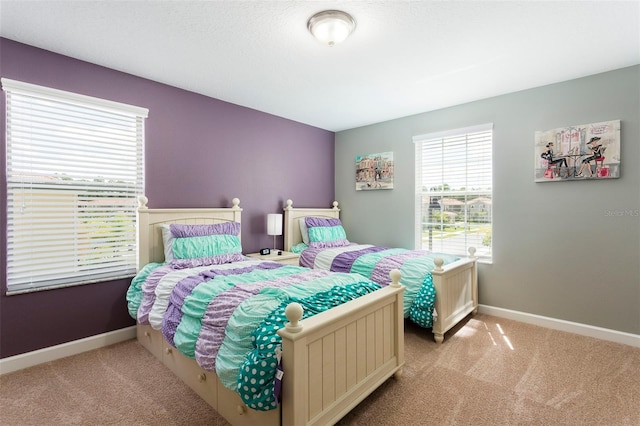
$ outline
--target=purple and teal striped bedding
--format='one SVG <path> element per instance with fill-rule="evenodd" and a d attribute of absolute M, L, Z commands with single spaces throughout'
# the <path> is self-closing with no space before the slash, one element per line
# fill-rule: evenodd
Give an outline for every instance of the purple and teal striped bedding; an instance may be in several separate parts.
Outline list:
<path fill-rule="evenodd" d="M 203 369 L 215 372 L 223 385 L 238 392 L 247 406 L 259 410 L 268 410 L 277 407 L 277 399 L 273 394 L 276 364 L 276 350 L 281 341 L 276 331 L 287 322 L 283 312 L 288 304 L 295 301 L 303 305 L 305 318 L 379 289 L 379 285 L 356 273 L 338 273 L 258 260 L 246 260 L 228 264 L 175 270 L 171 265 L 154 263 L 142 268 L 134 279 L 127 293 L 128 310 L 140 324 L 148 324 L 161 331 L 166 340 L 187 357 L 194 358 Z"/>
<path fill-rule="evenodd" d="M 300 265 L 310 268 L 338 272 L 355 272 L 383 286 L 389 285 L 390 281 L 389 272 L 393 269 L 398 269 L 402 272 L 401 284 L 406 287 L 404 294 L 404 316 L 426 328 L 431 328 L 433 321 L 435 297 L 435 290 L 432 283 L 431 272 L 435 266 L 434 261 L 436 257 L 442 258 L 445 264 L 459 260 L 457 256 L 420 250 L 411 250 L 400 248 L 392 248 L 360 244 L 352 244 L 344 247 L 322 248 L 307 248 L 300 253 Z"/>

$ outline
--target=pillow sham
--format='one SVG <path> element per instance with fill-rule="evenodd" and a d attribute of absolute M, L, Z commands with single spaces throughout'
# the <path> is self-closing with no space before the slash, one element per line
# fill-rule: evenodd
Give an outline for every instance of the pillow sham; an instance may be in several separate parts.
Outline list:
<path fill-rule="evenodd" d="M 240 227 L 239 222 L 223 222 L 216 224 L 197 225 L 179 224 L 172 224 L 162 228 L 165 256 L 165 262 L 169 263 L 176 269 L 227 263 L 243 260 L 242 249 L 239 237 Z"/>
<path fill-rule="evenodd" d="M 346 237 L 346 233 L 339 218 L 330 218 L 306 217 L 305 220 L 306 227 L 308 228 L 309 241 L 308 245 L 312 248 L 319 248 L 342 247 L 350 244 Z"/>

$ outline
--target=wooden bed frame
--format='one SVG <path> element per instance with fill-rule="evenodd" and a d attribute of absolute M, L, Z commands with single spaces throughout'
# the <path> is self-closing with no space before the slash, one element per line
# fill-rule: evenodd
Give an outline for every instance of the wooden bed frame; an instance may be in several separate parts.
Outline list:
<path fill-rule="evenodd" d="M 289 323 L 277 333 L 282 337 L 283 363 L 282 402 L 277 410 L 259 411 L 249 409 L 241 400 L 238 394 L 224 387 L 213 372 L 202 369 L 194 359 L 188 358 L 166 342 L 161 333 L 147 325 L 137 325 L 137 338 L 140 343 L 233 425 L 321 425 L 334 424 L 392 375 L 400 376 L 404 362 L 403 287 L 399 284 L 400 273 L 396 270 L 391 273 L 394 284 L 322 313 L 301 321 L 302 313 L 300 306 L 294 303 L 288 306 L 286 312 Z M 148 209 L 146 197 L 140 197 L 138 245 L 138 269 L 150 262 L 162 262 L 164 258 L 161 230 L 161 225 L 170 223 L 207 224 L 229 221 L 241 222 L 241 210 L 238 198 L 232 199 L 232 208 L 188 209 Z"/>
<path fill-rule="evenodd" d="M 475 255 L 475 248 L 469 248 L 470 256 L 444 266 L 442 259 L 436 258 L 434 262 L 436 266 L 432 272 L 433 283 L 436 291 L 435 310 L 437 314 L 434 318 L 432 330 L 436 343 L 442 343 L 444 339 L 444 334 L 469 314 L 475 315 L 478 309 L 477 262 Z M 292 200 L 288 199 L 284 208 L 285 219 L 284 238 L 284 250 L 289 251 L 294 246 L 302 242 L 302 237 L 298 221 L 308 216 L 330 218 L 339 218 L 340 211 L 337 200 L 333 202 L 333 208 L 294 208 Z"/>

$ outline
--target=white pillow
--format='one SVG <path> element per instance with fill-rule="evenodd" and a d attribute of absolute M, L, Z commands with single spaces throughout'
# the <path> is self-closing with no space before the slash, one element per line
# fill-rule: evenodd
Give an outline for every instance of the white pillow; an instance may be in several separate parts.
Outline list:
<path fill-rule="evenodd" d="M 302 239 L 305 244 L 309 245 L 309 238 L 308 229 L 304 217 L 303 217 L 298 220 L 300 228 Z"/>
<path fill-rule="evenodd" d="M 169 224 L 162 224 L 161 227 L 163 243 L 164 251 L 165 262 L 168 263 L 173 261 L 173 255 L 172 244 L 173 236 L 171 232 Z"/>

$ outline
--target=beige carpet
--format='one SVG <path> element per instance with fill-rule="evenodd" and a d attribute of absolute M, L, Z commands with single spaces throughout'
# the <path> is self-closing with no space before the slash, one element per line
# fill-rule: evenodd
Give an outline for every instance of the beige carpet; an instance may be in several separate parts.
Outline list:
<path fill-rule="evenodd" d="M 640 425 L 640 349 L 484 315 L 477 315 L 446 335 L 444 345 L 436 345 L 427 331 L 408 323 L 406 327 L 406 365 L 401 380 L 390 379 L 341 421 L 344 425 Z M 225 421 L 179 381 L 159 362 L 134 341 L 123 343 L 34 367 L 0 377 L 0 424 L 8 426 L 40 425 L 227 425 Z"/>

